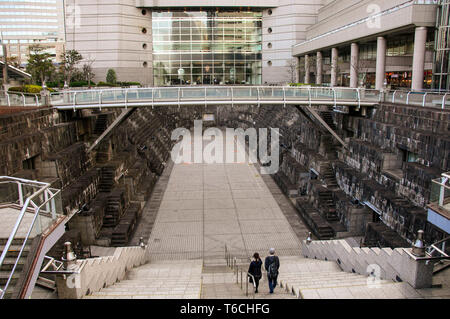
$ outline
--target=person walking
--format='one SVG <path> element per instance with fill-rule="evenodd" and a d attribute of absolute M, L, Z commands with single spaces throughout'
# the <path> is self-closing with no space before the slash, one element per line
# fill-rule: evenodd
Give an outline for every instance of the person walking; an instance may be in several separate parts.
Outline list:
<path fill-rule="evenodd" d="M 280 266 L 280 262 L 278 256 L 275 255 L 275 250 L 276 249 L 272 248 L 268 251 L 270 255 L 265 258 L 265 263 L 264 265 L 267 272 L 268 282 L 270 292 L 272 295 L 277 284 L 278 271 Z"/>
<path fill-rule="evenodd" d="M 252 261 L 251 261 L 248 272 L 250 274 L 254 277 L 253 278 L 249 276 L 249 279 L 251 283 L 254 278 L 255 293 L 258 293 L 259 282 L 262 277 L 261 266 L 262 268 L 262 262 L 258 253 L 256 252 L 253 256 L 254 260 Z"/>

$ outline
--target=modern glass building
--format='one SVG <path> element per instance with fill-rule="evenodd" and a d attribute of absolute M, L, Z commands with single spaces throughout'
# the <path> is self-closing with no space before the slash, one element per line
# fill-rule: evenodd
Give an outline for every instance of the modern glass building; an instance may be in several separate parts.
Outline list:
<path fill-rule="evenodd" d="M 238 12 L 221 10 L 207 11 L 152 11 L 153 48 L 153 76 L 155 85 L 197 84 L 261 84 L 262 80 L 262 12 L 254 11 L 242 11 Z"/>
<path fill-rule="evenodd" d="M 435 45 L 434 76 L 434 89 L 439 90 L 446 90 L 450 89 L 450 0 L 442 0 L 438 13 L 435 41 Z"/>
<path fill-rule="evenodd" d="M 97 81 L 105 81 L 107 70 L 113 68 L 121 81 L 138 81 L 145 85 L 220 85 L 271 84 L 284 85 L 291 82 L 335 86 L 402 89 L 449 89 L 448 69 L 449 37 L 449 0 L 334 1 L 228 0 L 126 0 L 113 4 L 98 0 L 87 1 L 65 0 L 66 8 L 75 8 L 77 23 L 67 27 L 66 38 L 68 47 L 95 61 L 93 66 Z"/>
<path fill-rule="evenodd" d="M 55 63 L 59 61 L 59 55 L 63 52 L 65 40 L 64 27 L 64 4 L 62 0 L 0 0 L 0 31 L 3 41 L 7 46 L 7 53 L 10 63 L 17 66 L 25 66 L 28 60 L 29 48 L 36 45 L 43 47 L 53 58 Z"/>

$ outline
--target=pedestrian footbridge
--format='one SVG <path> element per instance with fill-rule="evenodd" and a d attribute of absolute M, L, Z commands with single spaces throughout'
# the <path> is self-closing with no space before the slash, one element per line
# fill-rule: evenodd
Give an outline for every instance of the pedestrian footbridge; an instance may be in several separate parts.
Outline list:
<path fill-rule="evenodd" d="M 233 105 L 296 105 L 300 106 L 329 105 L 337 108 L 341 107 L 346 108 L 350 107 L 373 106 L 382 102 L 395 103 L 428 107 L 445 108 L 450 106 L 450 94 L 425 92 L 389 91 L 384 91 L 356 88 L 304 87 L 270 86 L 192 86 L 188 87 L 162 87 L 140 88 L 110 88 L 83 90 L 67 90 L 49 94 L 49 99 L 37 94 L 27 94 L 11 92 L 0 94 L 0 105 L 7 106 L 33 106 L 37 107 L 49 105 L 61 110 L 99 108 L 123 108 L 165 106 Z"/>

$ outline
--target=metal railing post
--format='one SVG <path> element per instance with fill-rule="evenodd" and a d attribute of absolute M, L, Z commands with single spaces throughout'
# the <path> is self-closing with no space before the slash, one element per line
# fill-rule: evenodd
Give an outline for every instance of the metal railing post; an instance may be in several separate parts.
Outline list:
<path fill-rule="evenodd" d="M 6 91 L 5 93 L 7 98 L 7 103 L 9 108 L 11 105 L 10 97 L 8 93 Z"/>
<path fill-rule="evenodd" d="M 286 94 L 285 87 L 282 87 L 283 92 L 283 96 L 284 108 L 286 107 Z"/>
<path fill-rule="evenodd" d="M 125 109 L 129 108 L 128 107 L 128 89 L 125 89 Z"/>
<path fill-rule="evenodd" d="M 334 104 L 334 108 L 338 107 L 337 106 L 337 99 L 336 92 L 335 88 L 332 88 L 333 94 Z"/>
<path fill-rule="evenodd" d="M 22 92 L 21 95 L 23 99 L 23 105 L 25 108 L 26 104 L 25 96 Z"/>
<path fill-rule="evenodd" d="M 397 90 L 394 90 L 392 97 L 392 103 L 395 104 L 395 97 Z"/>
<path fill-rule="evenodd" d="M 243 287 L 243 272 L 241 268 L 240 272 L 241 276 L 241 290 Z"/>
<path fill-rule="evenodd" d="M 23 192 L 22 183 L 18 182 L 17 181 L 18 185 L 18 189 L 19 199 L 19 203 L 21 207 L 24 205 Z"/>
<path fill-rule="evenodd" d="M 248 296 L 248 286 L 249 282 L 248 278 L 246 278 L 246 296 Z"/>
<path fill-rule="evenodd" d="M 73 94 L 73 110 L 75 113 L 76 109 L 76 97 L 77 93 L 75 91 Z"/>
<path fill-rule="evenodd" d="M 152 110 L 154 107 L 154 100 L 155 92 L 155 88 L 152 88 Z"/>
<path fill-rule="evenodd" d="M 411 93 L 411 92 L 410 90 L 407 94 L 406 105 L 409 105 L 409 97 Z"/>
<path fill-rule="evenodd" d="M 426 97 L 428 93 L 426 91 L 423 98 L 422 107 L 425 107 L 426 99 Z"/>
<path fill-rule="evenodd" d="M 448 94 L 449 93 L 445 93 L 443 97 L 442 105 L 442 109 L 445 109 L 445 106 L 446 98 Z"/>
<path fill-rule="evenodd" d="M 257 88 L 257 93 L 258 107 L 260 107 L 260 91 L 258 86 Z"/>
<path fill-rule="evenodd" d="M 357 97 L 358 105 L 358 109 L 360 109 L 361 105 L 361 97 L 360 90 L 359 88 L 355 89 L 357 90 Z"/>
<path fill-rule="evenodd" d="M 232 109 L 234 106 L 234 91 L 232 86 L 231 88 L 231 95 Z"/>
<path fill-rule="evenodd" d="M 311 108 L 312 104 L 311 89 L 311 88 L 312 87 L 308 87 L 308 91 L 309 105 Z"/>

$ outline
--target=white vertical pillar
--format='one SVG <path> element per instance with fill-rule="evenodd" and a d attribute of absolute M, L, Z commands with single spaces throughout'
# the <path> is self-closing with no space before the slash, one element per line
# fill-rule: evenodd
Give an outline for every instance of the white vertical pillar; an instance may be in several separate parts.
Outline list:
<path fill-rule="evenodd" d="M 316 55 L 316 84 L 320 85 L 322 84 L 323 72 L 323 56 L 321 51 L 318 51 Z"/>
<path fill-rule="evenodd" d="M 333 87 L 337 86 L 337 74 L 338 56 L 338 49 L 336 48 L 332 48 L 331 53 L 331 86 Z"/>
<path fill-rule="evenodd" d="M 351 50 L 350 71 L 350 87 L 353 88 L 357 88 L 358 86 L 358 78 L 359 58 L 359 45 L 356 43 L 352 43 L 351 46 Z"/>
<path fill-rule="evenodd" d="M 309 55 L 305 55 L 305 83 L 308 84 L 310 83 L 310 62 Z"/>
<path fill-rule="evenodd" d="M 424 72 L 425 57 L 427 34 L 427 27 L 417 27 L 415 30 L 414 51 L 413 60 L 412 85 L 411 90 L 423 90 Z"/>
<path fill-rule="evenodd" d="M 377 49 L 376 70 L 376 89 L 378 90 L 382 90 L 384 86 L 385 77 L 386 61 L 386 39 L 383 37 L 378 37 L 377 40 Z"/>

